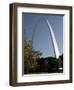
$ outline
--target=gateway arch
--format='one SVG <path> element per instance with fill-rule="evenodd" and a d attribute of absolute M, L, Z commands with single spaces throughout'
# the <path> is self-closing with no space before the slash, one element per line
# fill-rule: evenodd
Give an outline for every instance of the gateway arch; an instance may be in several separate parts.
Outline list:
<path fill-rule="evenodd" d="M 43 19 L 46 23 L 48 27 L 49 33 L 50 34 L 53 47 L 55 57 L 57 58 L 55 59 L 58 59 L 60 54 L 59 53 L 58 45 L 56 40 L 55 35 L 53 31 L 53 29 L 49 21 L 47 21 L 49 20 L 44 17 L 41 17 L 42 19 L 39 19 L 39 20 L 36 24 L 33 31 L 32 38 L 32 45 L 33 47 L 34 38 L 36 33 L 36 29 L 39 24 L 41 20 Z"/>

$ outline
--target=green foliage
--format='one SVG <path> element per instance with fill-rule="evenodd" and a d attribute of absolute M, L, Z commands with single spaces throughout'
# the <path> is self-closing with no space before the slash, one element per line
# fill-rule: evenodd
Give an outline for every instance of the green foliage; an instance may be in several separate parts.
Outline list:
<path fill-rule="evenodd" d="M 24 60 L 25 66 L 27 70 L 28 73 L 30 70 L 35 71 L 36 69 L 37 63 L 36 59 L 42 55 L 43 54 L 39 51 L 35 51 L 32 46 L 31 42 L 29 41 L 24 40 Z"/>

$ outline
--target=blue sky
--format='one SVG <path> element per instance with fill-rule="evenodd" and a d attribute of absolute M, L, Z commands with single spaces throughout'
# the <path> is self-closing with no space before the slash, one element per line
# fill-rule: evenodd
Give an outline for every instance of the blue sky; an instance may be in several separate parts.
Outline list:
<path fill-rule="evenodd" d="M 59 15 L 45 15 L 41 14 L 43 15 L 35 14 L 27 14 L 23 13 L 22 15 L 22 19 L 23 25 L 22 24 L 23 29 L 23 33 L 25 31 L 27 39 L 27 40 L 31 40 L 32 38 L 33 31 L 36 24 L 36 23 L 39 23 L 38 26 L 36 27 L 36 31 L 34 39 L 33 46 L 35 50 L 39 50 L 43 53 L 41 57 L 55 56 L 54 55 L 53 48 L 51 39 L 47 24 L 46 23 L 43 19 L 42 16 L 43 16 L 49 20 L 54 32 L 58 46 L 60 52 L 60 56 L 63 52 L 63 16 Z M 40 18 L 41 19 L 40 23 L 39 22 Z"/>

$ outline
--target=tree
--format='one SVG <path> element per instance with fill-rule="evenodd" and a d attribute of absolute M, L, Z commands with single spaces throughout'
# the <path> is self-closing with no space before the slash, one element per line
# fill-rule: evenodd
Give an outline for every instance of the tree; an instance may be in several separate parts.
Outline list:
<path fill-rule="evenodd" d="M 32 70 L 33 71 L 37 70 L 36 69 L 37 63 L 36 59 L 40 57 L 40 56 L 43 54 L 39 51 L 34 50 L 32 46 L 31 41 L 24 40 L 24 61 L 25 65 L 23 66 L 25 66 L 25 70 L 27 73 Z"/>

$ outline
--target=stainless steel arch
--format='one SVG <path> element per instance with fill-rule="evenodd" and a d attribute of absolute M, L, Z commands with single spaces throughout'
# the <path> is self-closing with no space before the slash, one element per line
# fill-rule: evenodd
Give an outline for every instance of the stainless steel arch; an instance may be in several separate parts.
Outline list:
<path fill-rule="evenodd" d="M 46 23 L 48 27 L 49 32 L 51 36 L 52 43 L 54 52 L 55 57 L 58 59 L 59 57 L 59 51 L 58 47 L 54 33 L 50 23 L 51 22 L 47 21 L 49 20 L 44 17 L 40 17 L 42 18 L 43 18 L 43 19 Z M 40 18 L 38 23 L 37 21 L 37 25 L 36 23 L 35 27 L 33 31 L 32 38 L 32 45 L 33 47 L 33 43 L 36 31 L 36 28 L 39 24 L 41 20 Z"/>

